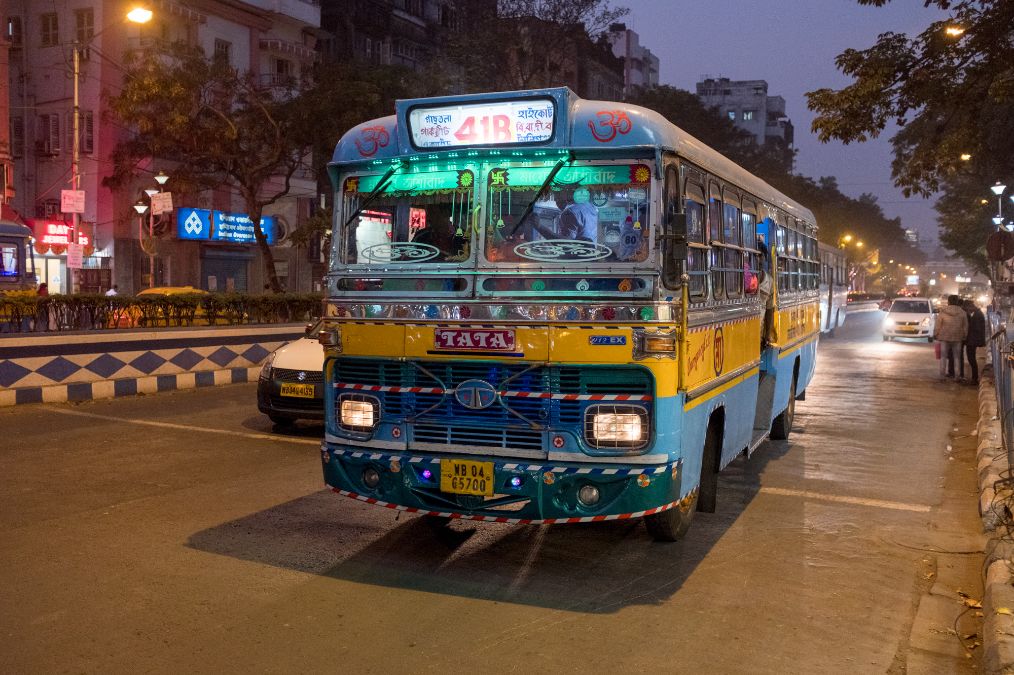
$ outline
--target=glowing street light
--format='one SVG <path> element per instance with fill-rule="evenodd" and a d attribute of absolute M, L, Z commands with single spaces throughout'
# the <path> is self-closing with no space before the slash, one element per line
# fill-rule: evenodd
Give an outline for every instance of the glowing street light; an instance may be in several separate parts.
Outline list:
<path fill-rule="evenodd" d="M 958 24 L 953 24 L 946 27 L 944 31 L 947 36 L 954 38 L 960 37 L 964 33 L 966 29 Z"/>
<path fill-rule="evenodd" d="M 993 221 L 998 227 L 1002 225 L 1003 221 L 1002 212 L 1002 196 L 1007 186 L 998 181 L 991 188 L 992 192 L 998 197 L 998 212 L 996 217 L 994 217 Z"/>
<path fill-rule="evenodd" d="M 961 161 L 969 161 L 972 157 L 972 155 L 968 153 L 961 153 L 959 157 Z"/>
<path fill-rule="evenodd" d="M 137 7 L 128 12 L 127 17 L 131 22 L 138 23 L 146 23 L 152 19 L 153 15 L 152 11 L 143 7 Z"/>

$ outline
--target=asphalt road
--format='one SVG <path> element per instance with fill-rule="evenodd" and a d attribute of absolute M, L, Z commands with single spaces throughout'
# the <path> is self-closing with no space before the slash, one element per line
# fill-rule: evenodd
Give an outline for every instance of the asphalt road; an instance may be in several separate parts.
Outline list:
<path fill-rule="evenodd" d="M 974 387 L 938 381 L 931 345 L 880 341 L 878 311 L 851 316 L 836 338 L 821 342 L 817 372 L 788 442 L 768 442 L 751 458 L 736 460 L 720 480 L 718 513 L 698 514 L 688 537 L 678 544 L 656 544 L 637 521 L 568 526 L 513 526 L 455 522 L 450 532 L 436 533 L 420 520 L 323 491 L 318 449 L 321 426 L 305 425 L 290 435 L 275 432 L 256 410 L 254 385 L 248 384 L 87 403 L 23 406 L 0 411 L 0 672 L 716 672 L 954 672 L 974 668 L 977 621 L 957 591 L 977 598 L 979 565 L 973 435 L 977 406 Z"/>

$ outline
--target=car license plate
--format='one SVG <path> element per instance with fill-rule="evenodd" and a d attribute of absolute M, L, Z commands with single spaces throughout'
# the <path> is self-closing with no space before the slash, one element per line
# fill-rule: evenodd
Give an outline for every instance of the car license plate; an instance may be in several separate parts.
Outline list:
<path fill-rule="evenodd" d="M 303 398 L 314 398 L 315 394 L 314 385 L 312 384 L 286 383 L 282 383 L 280 392 L 282 396 L 298 397 Z"/>
<path fill-rule="evenodd" d="M 467 495 L 492 496 L 494 475 L 493 463 L 464 460 L 441 460 L 441 472 L 440 489 L 444 492 Z"/>

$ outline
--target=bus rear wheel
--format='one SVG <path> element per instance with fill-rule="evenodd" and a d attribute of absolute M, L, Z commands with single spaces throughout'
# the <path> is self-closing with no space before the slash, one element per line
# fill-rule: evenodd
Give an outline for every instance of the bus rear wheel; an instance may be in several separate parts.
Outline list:
<path fill-rule="evenodd" d="M 644 518 L 646 528 L 655 541 L 673 542 L 678 541 L 685 535 L 689 528 L 696 508 L 699 491 L 695 489 L 671 508 L 665 511 L 649 515 Z"/>
<path fill-rule="evenodd" d="M 788 440 L 794 420 L 794 411 L 796 399 L 796 380 L 794 376 L 790 388 L 788 405 L 773 421 L 770 436 L 771 440 Z"/>

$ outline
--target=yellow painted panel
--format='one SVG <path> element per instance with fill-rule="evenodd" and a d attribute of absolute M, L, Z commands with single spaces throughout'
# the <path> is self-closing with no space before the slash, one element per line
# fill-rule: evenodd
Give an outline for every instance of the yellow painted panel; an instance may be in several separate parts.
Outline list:
<path fill-rule="evenodd" d="M 590 330 L 564 327 L 552 327 L 550 331 L 550 360 L 557 362 L 609 363 L 625 363 L 632 360 L 633 341 L 631 328 Z M 623 344 L 603 345 L 592 345 L 592 337 L 614 340 L 622 338 Z"/>
<path fill-rule="evenodd" d="M 405 348 L 405 326 L 392 324 L 363 324 L 341 323 L 340 327 L 343 355 L 358 356 L 399 357 L 404 356 Z"/>
<path fill-rule="evenodd" d="M 815 298 L 813 302 L 782 309 L 778 311 L 776 320 L 777 338 L 776 343 L 781 344 L 789 344 L 819 331 L 819 302 Z"/>
<path fill-rule="evenodd" d="M 725 373 L 732 372 L 758 359 L 760 351 L 760 335 L 762 316 L 756 316 L 690 329 L 688 337 L 686 364 L 687 389 L 691 390 L 703 385 Z"/>

